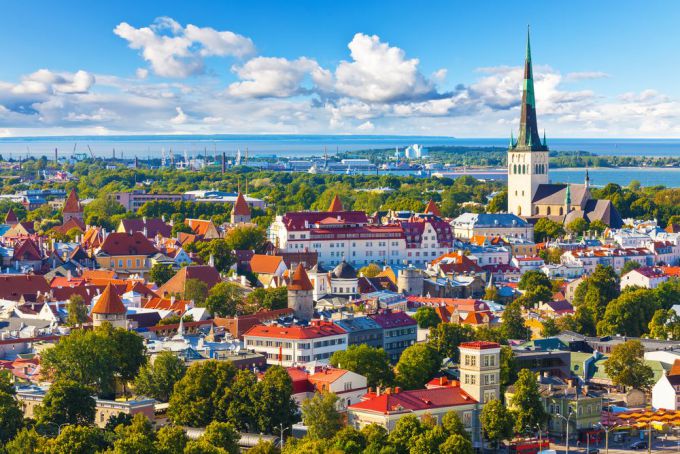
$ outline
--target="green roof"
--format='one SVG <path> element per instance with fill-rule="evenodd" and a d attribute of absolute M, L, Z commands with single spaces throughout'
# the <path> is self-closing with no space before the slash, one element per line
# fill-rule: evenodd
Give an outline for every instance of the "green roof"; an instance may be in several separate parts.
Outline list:
<path fill-rule="evenodd" d="M 571 372 L 583 379 L 584 375 L 583 366 L 585 361 L 593 356 L 591 353 L 575 352 L 571 352 Z M 593 363 L 593 370 L 588 373 L 588 378 L 602 380 L 610 380 L 610 377 L 605 373 L 604 366 L 604 362 L 607 358 L 606 356 L 602 356 Z M 643 360 L 652 370 L 654 374 L 653 382 L 657 382 L 665 372 L 663 365 L 660 361 L 650 360 Z"/>

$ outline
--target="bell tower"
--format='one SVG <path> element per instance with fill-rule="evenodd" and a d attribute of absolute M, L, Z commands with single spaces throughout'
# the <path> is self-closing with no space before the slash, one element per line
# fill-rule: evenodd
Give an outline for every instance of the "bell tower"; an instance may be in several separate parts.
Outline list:
<path fill-rule="evenodd" d="M 517 215 L 526 217 L 534 215 L 532 201 L 539 185 L 548 183 L 548 150 L 545 133 L 542 142 L 538 130 L 535 97 L 529 33 L 528 32 L 525 64 L 519 135 L 516 142 L 511 135 L 507 158 L 508 170 L 508 211 Z"/>

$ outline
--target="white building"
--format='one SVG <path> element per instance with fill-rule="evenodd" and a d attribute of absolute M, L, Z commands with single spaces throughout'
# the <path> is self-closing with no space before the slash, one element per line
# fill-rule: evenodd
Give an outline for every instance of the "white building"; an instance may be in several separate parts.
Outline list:
<path fill-rule="evenodd" d="M 252 327 L 243 335 L 245 348 L 265 355 L 269 365 L 280 365 L 287 367 L 304 364 L 313 361 L 327 362 L 335 351 L 347 349 L 348 335 L 341 327 L 326 321 L 313 320 L 309 326 L 295 325 L 291 326 L 267 325 L 257 325 Z"/>
<path fill-rule="evenodd" d="M 534 235 L 534 229 L 532 225 L 514 214 L 510 213 L 497 213 L 493 214 L 481 213 L 464 213 L 451 221 L 454 237 L 462 239 L 470 239 L 474 236 L 480 236 L 510 238 L 522 238 L 533 241 Z"/>
<path fill-rule="evenodd" d="M 667 281 L 670 278 L 661 269 L 650 267 L 642 267 L 630 271 L 621 277 L 620 287 L 622 290 L 630 286 L 637 286 L 642 288 L 653 289 L 663 282 Z"/>
<path fill-rule="evenodd" d="M 652 389 L 652 407 L 655 409 L 676 410 L 680 410 L 680 361 L 676 361 L 670 371 L 666 374 L 662 375 Z"/>

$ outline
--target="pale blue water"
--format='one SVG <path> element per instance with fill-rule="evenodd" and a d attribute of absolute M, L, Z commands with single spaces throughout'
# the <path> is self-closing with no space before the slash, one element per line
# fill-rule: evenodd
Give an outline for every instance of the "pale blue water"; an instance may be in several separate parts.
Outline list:
<path fill-rule="evenodd" d="M 182 154 L 186 151 L 191 156 L 205 151 L 209 155 L 225 152 L 233 157 L 239 148 L 243 154 L 247 148 L 250 156 L 274 154 L 281 157 L 297 157 L 320 156 L 326 151 L 331 155 L 345 151 L 402 147 L 415 143 L 429 147 L 437 145 L 496 147 L 506 148 L 508 139 L 459 139 L 451 137 L 421 136 L 351 135 L 208 135 L 200 136 L 163 135 L 147 136 L 80 136 L 0 138 L 0 154 L 5 158 L 24 156 L 47 156 L 52 158 L 55 147 L 61 156 L 69 156 L 72 152 L 89 153 L 88 144 L 95 156 L 110 156 L 115 148 L 117 157 L 133 158 L 159 157 L 162 150 Z M 553 151 L 586 151 L 603 155 L 634 156 L 680 156 L 680 139 L 549 139 L 548 144 Z M 592 184 L 600 186 L 612 182 L 625 186 L 632 180 L 639 180 L 642 185 L 663 185 L 671 187 L 680 187 L 680 169 L 603 169 L 590 169 Z M 583 181 L 583 169 L 551 169 L 551 181 L 579 183 Z"/>

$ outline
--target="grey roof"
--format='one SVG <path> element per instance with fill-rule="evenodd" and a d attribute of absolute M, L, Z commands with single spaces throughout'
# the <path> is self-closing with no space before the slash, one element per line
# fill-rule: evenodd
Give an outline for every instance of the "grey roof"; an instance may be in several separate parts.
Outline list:
<path fill-rule="evenodd" d="M 317 274 L 322 273 L 326 273 L 327 271 L 322 265 L 322 264 L 318 262 L 308 271 L 308 275 L 310 273 Z"/>
<path fill-rule="evenodd" d="M 534 203 L 544 205 L 563 205 L 565 202 L 567 184 L 540 184 L 537 189 L 532 201 Z M 590 196 L 589 192 L 584 185 L 578 184 L 570 184 L 571 198 L 571 204 L 574 205 L 582 206 L 585 201 L 589 200 Z"/>
<path fill-rule="evenodd" d="M 335 321 L 335 324 L 339 326 L 348 332 L 356 332 L 361 331 L 379 329 L 383 329 L 380 325 L 372 319 L 364 316 L 365 317 L 360 317 L 348 318 Z"/>
<path fill-rule="evenodd" d="M 469 224 L 473 224 L 477 227 L 524 227 L 528 225 L 525 220 L 511 213 L 463 213 L 452 221 L 452 225 Z"/>
<path fill-rule="evenodd" d="M 333 276 L 339 279 L 354 279 L 357 277 L 357 273 L 355 269 L 349 264 L 344 260 L 334 268 L 332 272 Z"/>

